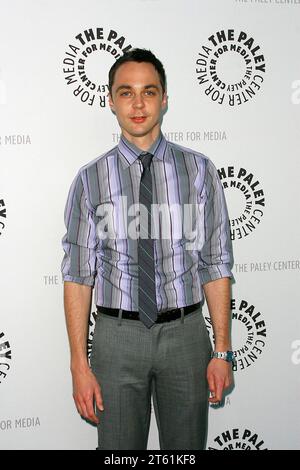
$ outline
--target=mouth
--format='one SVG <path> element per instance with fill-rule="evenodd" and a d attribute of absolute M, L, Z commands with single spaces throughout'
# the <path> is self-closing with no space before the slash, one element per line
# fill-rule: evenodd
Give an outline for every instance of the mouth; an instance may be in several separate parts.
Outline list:
<path fill-rule="evenodd" d="M 130 118 L 134 123 L 142 123 L 146 120 L 146 116 L 134 116 Z"/>

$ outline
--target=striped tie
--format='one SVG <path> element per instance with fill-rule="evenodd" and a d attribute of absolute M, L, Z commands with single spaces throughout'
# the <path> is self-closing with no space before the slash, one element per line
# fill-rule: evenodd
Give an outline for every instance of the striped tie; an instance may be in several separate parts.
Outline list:
<path fill-rule="evenodd" d="M 140 320 L 145 324 L 147 328 L 151 328 L 157 319 L 157 306 L 156 301 L 155 278 L 154 253 L 154 241 L 151 237 L 151 205 L 153 201 L 152 184 L 152 177 L 150 167 L 153 155 L 146 152 L 139 157 L 143 165 L 143 173 L 141 178 L 139 198 L 139 202 L 147 208 L 146 217 L 146 221 L 143 216 L 144 212 L 140 211 L 140 237 L 138 240 L 138 291 L 139 313 Z"/>

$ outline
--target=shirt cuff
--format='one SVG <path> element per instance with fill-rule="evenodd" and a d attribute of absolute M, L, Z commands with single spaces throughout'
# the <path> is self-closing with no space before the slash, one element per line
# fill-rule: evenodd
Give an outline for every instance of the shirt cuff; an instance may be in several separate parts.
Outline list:
<path fill-rule="evenodd" d="M 69 281 L 84 285 L 85 285 L 93 287 L 94 285 L 94 278 L 93 276 L 85 277 L 78 277 L 64 274 L 62 277 L 63 282 L 65 281 Z"/>
<path fill-rule="evenodd" d="M 230 264 L 226 263 L 222 264 L 215 265 L 209 266 L 205 268 L 201 268 L 199 271 L 200 278 L 201 282 L 201 284 L 204 284 L 211 281 L 226 277 L 229 277 L 233 279 L 233 275 L 230 268 Z"/>

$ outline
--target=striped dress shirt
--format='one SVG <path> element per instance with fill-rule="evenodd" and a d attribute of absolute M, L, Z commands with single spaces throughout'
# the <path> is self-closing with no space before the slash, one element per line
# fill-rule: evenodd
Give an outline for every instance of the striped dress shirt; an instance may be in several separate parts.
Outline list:
<path fill-rule="evenodd" d="M 153 154 L 151 169 L 153 181 L 153 206 L 164 208 L 165 212 L 157 210 L 153 217 L 155 231 L 154 242 L 156 297 L 158 312 L 193 304 L 203 299 L 202 285 L 210 281 L 224 277 L 233 277 L 231 272 L 233 261 L 229 221 L 223 189 L 216 169 L 212 162 L 204 155 L 166 140 L 161 132 L 148 151 Z M 66 232 L 62 240 L 64 255 L 61 265 L 63 281 L 70 281 L 94 287 L 94 300 L 96 305 L 138 311 L 138 240 L 129 229 L 138 225 L 137 213 L 133 209 L 138 206 L 139 188 L 143 168 L 139 156 L 143 152 L 122 135 L 117 146 L 80 168 L 70 187 L 64 214 Z"/>

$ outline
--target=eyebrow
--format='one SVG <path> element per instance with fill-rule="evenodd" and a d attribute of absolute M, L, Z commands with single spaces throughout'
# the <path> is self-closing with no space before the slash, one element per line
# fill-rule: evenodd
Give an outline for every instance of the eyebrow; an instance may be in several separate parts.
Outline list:
<path fill-rule="evenodd" d="M 116 93 L 121 89 L 131 89 L 133 88 L 129 85 L 123 84 L 121 85 L 117 88 Z M 149 84 L 149 85 L 144 86 L 144 89 L 154 88 L 158 90 L 159 92 L 159 87 L 157 85 L 153 84 Z"/>

